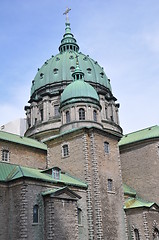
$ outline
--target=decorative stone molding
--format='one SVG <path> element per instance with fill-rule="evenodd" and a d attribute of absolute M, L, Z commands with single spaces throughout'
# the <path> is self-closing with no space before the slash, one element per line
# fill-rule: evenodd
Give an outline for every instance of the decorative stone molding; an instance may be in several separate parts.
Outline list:
<path fill-rule="evenodd" d="M 146 240 L 150 240 L 150 236 L 148 227 L 148 223 L 147 219 L 146 212 L 143 212 L 143 218 L 144 230 L 145 238 Z"/>
<path fill-rule="evenodd" d="M 92 212 L 93 214 L 92 200 L 91 187 L 92 189 L 91 184 L 91 177 L 89 169 L 89 162 L 88 145 L 87 136 L 88 135 L 84 134 L 83 139 L 83 148 L 85 159 L 85 177 L 87 184 L 88 182 L 87 195 L 87 208 L 88 224 L 88 228 L 89 240 L 94 240 L 94 236 L 93 221 L 93 216 Z"/>

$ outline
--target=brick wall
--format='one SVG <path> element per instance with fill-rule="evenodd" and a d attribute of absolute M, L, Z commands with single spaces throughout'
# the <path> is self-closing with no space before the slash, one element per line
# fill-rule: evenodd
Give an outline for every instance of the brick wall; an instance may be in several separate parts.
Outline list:
<path fill-rule="evenodd" d="M 54 166 L 58 166 L 63 170 L 81 179 L 86 181 L 88 185 L 86 201 L 87 210 L 88 228 L 89 239 L 108 239 L 110 240 L 125 239 L 125 227 L 123 207 L 123 194 L 122 185 L 121 170 L 118 146 L 118 138 L 115 137 L 103 131 L 97 130 L 86 130 L 82 131 L 78 131 L 73 134 L 71 133 L 58 138 L 58 139 L 48 142 L 48 154 L 49 152 L 48 163 L 49 167 Z M 69 144 L 69 156 L 65 158 L 62 157 L 61 150 L 62 144 Z M 109 142 L 110 152 L 111 153 L 107 154 L 104 151 L 104 141 Z M 108 192 L 108 188 L 107 183 L 108 179 L 112 179 L 113 183 L 113 188 L 111 192 Z"/>
<path fill-rule="evenodd" d="M 128 185 L 134 188 L 141 197 L 147 200 L 158 203 L 159 205 L 159 187 L 158 189 L 159 176 L 158 171 L 159 173 L 159 142 L 150 142 L 146 143 L 142 142 L 144 143 L 135 144 L 131 146 L 125 147 L 124 146 L 120 148 L 121 158 L 122 171 L 123 181 L 124 182 Z"/>
<path fill-rule="evenodd" d="M 9 160 L 10 163 L 17 164 L 24 166 L 44 169 L 46 166 L 46 151 L 26 146 L 19 144 L 9 142 L 5 141 L 0 141 L 0 150 L 5 149 L 9 150 L 10 155 Z M 1 158 L 1 150 L 0 152 L 0 160 Z"/>
<path fill-rule="evenodd" d="M 45 239 L 48 240 L 58 240 L 56 239 L 63 240 L 78 240 L 78 226 L 77 209 L 77 205 L 76 201 L 69 200 L 65 199 L 60 199 L 47 197 L 45 201 Z"/>

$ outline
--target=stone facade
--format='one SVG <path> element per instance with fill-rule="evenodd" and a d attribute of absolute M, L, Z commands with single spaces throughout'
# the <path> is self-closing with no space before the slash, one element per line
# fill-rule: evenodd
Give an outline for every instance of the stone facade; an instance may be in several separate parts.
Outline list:
<path fill-rule="evenodd" d="M 47 152 L 44 150 L 39 149 L 12 142 L 13 141 L 4 141 L 0 139 L 1 161 L 2 159 L 2 151 L 5 150 L 9 151 L 9 157 L 8 162 L 24 166 L 27 166 L 35 168 L 37 167 L 41 169 L 45 169 L 46 165 L 46 160 Z"/>
<path fill-rule="evenodd" d="M 122 168 L 122 172 L 123 182 L 132 187 L 136 190 L 141 197 L 150 201 L 155 202 L 159 204 L 159 190 L 157 187 L 159 180 L 159 174 L 158 176 L 159 168 L 159 163 L 158 165 L 159 157 L 159 143 L 158 139 L 150 139 L 145 141 L 141 141 L 137 143 L 125 145 L 120 147 L 120 155 Z"/>
<path fill-rule="evenodd" d="M 87 222 L 89 234 L 89 239 L 108 239 L 112 240 L 119 239 L 125 239 L 124 214 L 122 209 L 123 203 L 123 194 L 119 155 L 118 146 L 118 138 L 110 133 L 93 128 L 89 129 L 85 128 L 86 129 L 79 130 L 66 134 L 62 134 L 55 138 L 47 141 L 49 155 L 48 160 L 48 165 L 49 167 L 57 165 L 65 171 L 75 175 L 88 183 L 87 198 L 87 216 L 88 222 Z M 68 144 L 69 153 L 65 158 L 62 154 L 62 146 Z M 105 153 L 104 148 L 104 142 L 109 143 L 109 153 Z M 112 186 L 109 190 L 108 183 L 110 179 Z"/>

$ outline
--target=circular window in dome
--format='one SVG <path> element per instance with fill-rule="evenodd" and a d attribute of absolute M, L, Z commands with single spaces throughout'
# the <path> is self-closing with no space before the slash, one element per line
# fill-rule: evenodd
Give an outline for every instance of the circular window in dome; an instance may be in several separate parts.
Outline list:
<path fill-rule="evenodd" d="M 44 73 L 40 73 L 40 78 L 42 79 L 44 75 Z"/>
<path fill-rule="evenodd" d="M 58 73 L 58 69 L 56 67 L 54 70 L 53 68 L 53 73 L 56 74 Z"/>
<path fill-rule="evenodd" d="M 87 61 L 87 57 L 86 56 L 82 59 L 86 61 Z"/>
<path fill-rule="evenodd" d="M 73 66 L 71 66 L 70 69 L 71 72 L 74 72 L 75 71 L 75 67 Z"/>
<path fill-rule="evenodd" d="M 68 58 L 70 59 L 74 59 L 74 57 L 72 55 Z"/>
<path fill-rule="evenodd" d="M 104 77 L 104 73 L 102 71 L 100 74 L 101 78 L 103 78 Z"/>
<path fill-rule="evenodd" d="M 87 68 L 88 75 L 89 74 L 91 74 L 91 68 Z"/>

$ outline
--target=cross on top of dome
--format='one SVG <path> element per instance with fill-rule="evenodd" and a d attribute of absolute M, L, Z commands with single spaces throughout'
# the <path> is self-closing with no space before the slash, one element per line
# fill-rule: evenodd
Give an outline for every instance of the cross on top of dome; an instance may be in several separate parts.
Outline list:
<path fill-rule="evenodd" d="M 68 14 L 71 9 L 67 7 L 65 13 L 64 11 L 63 15 L 66 15 L 66 22 L 69 22 L 69 19 Z"/>

